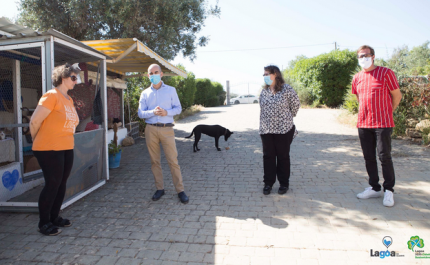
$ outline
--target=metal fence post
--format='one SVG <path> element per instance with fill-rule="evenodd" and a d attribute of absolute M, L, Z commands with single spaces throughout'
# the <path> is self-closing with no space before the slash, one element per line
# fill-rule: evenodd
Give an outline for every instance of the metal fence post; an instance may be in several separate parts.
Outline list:
<path fill-rule="evenodd" d="M 227 96 L 226 99 L 227 103 L 226 101 L 226 105 L 230 105 L 230 89 L 229 80 L 227 80 L 226 83 Z"/>
<path fill-rule="evenodd" d="M 21 94 L 22 96 L 21 89 L 21 63 L 17 60 L 12 61 L 13 83 L 13 99 L 15 115 L 15 124 L 22 124 L 22 107 Z M 23 160 L 22 137 L 22 127 L 18 127 L 14 130 L 16 134 L 15 137 L 16 151 L 15 155 L 16 157 L 16 161 L 20 162 L 22 166 Z"/>

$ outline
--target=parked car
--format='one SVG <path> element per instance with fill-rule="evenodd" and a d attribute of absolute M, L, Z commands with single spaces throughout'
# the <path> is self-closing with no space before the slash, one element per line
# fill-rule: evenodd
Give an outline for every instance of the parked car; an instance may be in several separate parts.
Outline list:
<path fill-rule="evenodd" d="M 242 95 L 235 98 L 230 99 L 230 104 L 237 104 L 254 103 L 258 103 L 258 97 L 257 97 L 254 95 Z"/>

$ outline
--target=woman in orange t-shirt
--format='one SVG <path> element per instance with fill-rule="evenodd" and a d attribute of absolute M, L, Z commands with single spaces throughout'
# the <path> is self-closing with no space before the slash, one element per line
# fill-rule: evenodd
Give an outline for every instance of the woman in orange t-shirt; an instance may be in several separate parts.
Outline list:
<path fill-rule="evenodd" d="M 33 140 L 33 152 L 39 163 L 42 169 L 45 181 L 45 185 L 40 195 L 38 204 L 40 220 L 38 225 L 40 234 L 48 235 L 58 235 L 62 231 L 57 227 L 67 227 L 71 226 L 70 220 L 63 219 L 59 214 L 66 190 L 66 184 L 73 165 L 74 153 L 74 132 L 79 122 L 79 118 L 74 107 L 73 99 L 66 93 L 75 86 L 80 69 L 67 63 L 66 64 L 55 68 L 52 75 L 53 85 L 56 87 L 43 95 L 40 99 L 37 107 L 31 118 L 30 125 L 30 129 Z"/>

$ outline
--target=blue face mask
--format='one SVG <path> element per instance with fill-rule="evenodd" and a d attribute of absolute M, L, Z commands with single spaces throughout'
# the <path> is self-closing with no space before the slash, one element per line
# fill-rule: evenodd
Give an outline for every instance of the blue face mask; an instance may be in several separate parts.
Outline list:
<path fill-rule="evenodd" d="M 264 82 L 268 85 L 270 86 L 273 82 L 270 78 L 270 75 L 266 76 L 264 76 Z"/>
<path fill-rule="evenodd" d="M 154 74 L 150 76 L 149 75 L 150 82 L 155 85 L 157 85 L 161 80 L 161 78 L 159 74 Z"/>

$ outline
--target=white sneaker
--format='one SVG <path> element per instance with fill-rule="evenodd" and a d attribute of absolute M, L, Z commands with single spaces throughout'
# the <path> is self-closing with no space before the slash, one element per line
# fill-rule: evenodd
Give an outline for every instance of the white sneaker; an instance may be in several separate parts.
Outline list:
<path fill-rule="evenodd" d="M 387 207 L 391 207 L 395 205 L 394 204 L 393 192 L 389 191 L 391 190 L 386 190 L 384 196 L 383 205 Z"/>
<path fill-rule="evenodd" d="M 382 196 L 382 192 L 380 191 L 375 191 L 371 188 L 373 187 L 368 187 L 362 192 L 358 194 L 357 193 L 357 198 L 361 199 L 365 199 L 381 197 Z"/>

